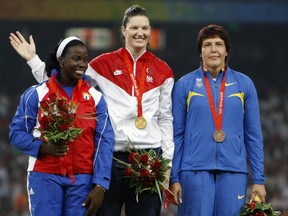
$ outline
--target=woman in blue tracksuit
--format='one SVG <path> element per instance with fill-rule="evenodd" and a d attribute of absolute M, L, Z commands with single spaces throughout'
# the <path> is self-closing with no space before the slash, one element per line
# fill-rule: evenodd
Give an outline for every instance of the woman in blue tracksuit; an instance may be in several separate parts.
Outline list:
<path fill-rule="evenodd" d="M 247 180 L 248 170 L 246 160 L 247 155 L 253 177 L 253 182 L 251 198 L 253 199 L 255 195 L 259 195 L 262 202 L 265 202 L 266 191 L 264 184 L 265 180 L 264 171 L 264 154 L 259 109 L 256 89 L 251 79 L 242 73 L 233 70 L 227 66 L 227 58 L 229 54 L 230 47 L 228 34 L 222 26 L 210 25 L 201 29 L 198 36 L 198 50 L 202 63 L 200 67 L 184 76 L 176 82 L 173 92 L 173 106 L 174 128 L 175 150 L 171 175 L 171 189 L 175 196 L 173 203 L 179 206 L 179 215 L 186 216 L 238 216 L 241 209 L 246 199 Z"/>

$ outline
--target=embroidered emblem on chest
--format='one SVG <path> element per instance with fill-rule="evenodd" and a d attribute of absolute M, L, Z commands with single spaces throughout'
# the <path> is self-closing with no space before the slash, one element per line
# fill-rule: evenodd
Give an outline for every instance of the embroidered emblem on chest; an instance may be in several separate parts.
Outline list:
<path fill-rule="evenodd" d="M 199 89 L 200 88 L 204 85 L 203 84 L 202 78 L 196 78 L 196 85 Z"/>
<path fill-rule="evenodd" d="M 83 92 L 83 98 L 86 100 L 90 100 L 91 96 L 88 92 Z"/>
<path fill-rule="evenodd" d="M 153 82 L 153 77 L 148 75 L 146 77 L 146 82 L 154 83 Z"/>

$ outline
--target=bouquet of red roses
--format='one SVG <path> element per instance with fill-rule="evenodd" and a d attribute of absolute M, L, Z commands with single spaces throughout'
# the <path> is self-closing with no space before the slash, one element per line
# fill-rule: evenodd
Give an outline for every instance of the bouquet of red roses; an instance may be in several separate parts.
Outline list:
<path fill-rule="evenodd" d="M 83 129 L 79 128 L 75 128 L 73 124 L 76 116 L 75 113 L 78 106 L 72 102 L 68 102 L 66 98 L 59 98 L 56 93 L 51 93 L 47 99 L 40 102 L 40 120 L 39 118 L 40 127 L 37 129 L 41 132 L 40 139 L 47 141 L 51 141 L 55 143 L 66 143 L 67 141 L 71 141 L 75 139 L 82 133 Z"/>
<path fill-rule="evenodd" d="M 261 203 L 260 197 L 256 195 L 254 199 L 250 202 L 249 203 L 245 203 L 240 214 L 240 216 L 280 216 L 282 212 L 273 210 L 273 209 L 269 203 Z"/>
<path fill-rule="evenodd" d="M 114 159 L 125 166 L 124 171 L 124 175 L 131 178 L 130 186 L 135 188 L 136 198 L 138 203 L 138 196 L 144 191 L 149 191 L 152 193 L 158 193 L 159 197 L 162 203 L 161 189 L 162 191 L 163 189 L 166 193 L 169 192 L 172 194 L 167 185 L 164 184 L 164 180 L 166 179 L 165 174 L 169 169 L 169 163 L 172 161 L 161 156 L 158 156 L 156 152 L 152 149 L 148 150 L 150 151 L 140 150 L 136 151 L 135 147 L 132 145 L 134 149 L 129 151 L 130 153 L 128 157 L 128 163 L 115 158 Z"/>

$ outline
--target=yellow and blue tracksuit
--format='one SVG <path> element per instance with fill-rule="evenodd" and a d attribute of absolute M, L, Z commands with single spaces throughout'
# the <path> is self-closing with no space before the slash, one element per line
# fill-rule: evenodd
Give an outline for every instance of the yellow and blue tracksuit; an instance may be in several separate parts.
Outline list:
<path fill-rule="evenodd" d="M 239 214 L 240 207 L 244 204 L 246 191 L 248 169 L 247 164 L 247 157 L 250 164 L 253 177 L 254 184 L 264 184 L 265 179 L 264 172 L 264 156 L 259 107 L 256 89 L 251 79 L 242 73 L 233 70 L 227 67 L 224 100 L 224 106 L 222 128 L 226 135 L 225 141 L 218 143 L 213 139 L 213 134 L 215 130 L 215 126 L 210 108 L 204 83 L 204 73 L 201 66 L 198 69 L 180 78 L 175 84 L 173 91 L 173 106 L 174 132 L 175 149 L 171 175 L 171 183 L 180 182 L 183 190 L 183 202 L 179 210 L 179 215 L 201 215 L 206 216 L 213 215 L 230 216 Z M 206 72 L 208 77 L 215 107 L 218 108 L 220 88 L 223 72 L 219 72 L 217 79 L 213 80 L 209 72 Z M 225 209 L 226 213 L 220 213 L 220 209 Z M 194 210 L 187 211 L 189 208 Z M 218 201 L 222 198 L 222 202 Z"/>

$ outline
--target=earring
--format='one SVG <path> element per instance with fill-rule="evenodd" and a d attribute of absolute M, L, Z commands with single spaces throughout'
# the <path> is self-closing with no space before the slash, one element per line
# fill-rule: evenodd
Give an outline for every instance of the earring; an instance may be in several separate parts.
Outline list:
<path fill-rule="evenodd" d="M 63 67 L 62 63 L 61 65 L 60 63 L 60 67 Z"/>

